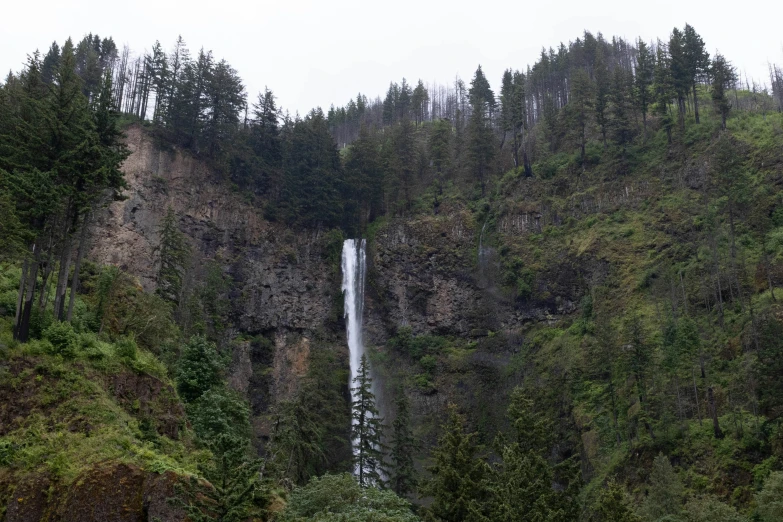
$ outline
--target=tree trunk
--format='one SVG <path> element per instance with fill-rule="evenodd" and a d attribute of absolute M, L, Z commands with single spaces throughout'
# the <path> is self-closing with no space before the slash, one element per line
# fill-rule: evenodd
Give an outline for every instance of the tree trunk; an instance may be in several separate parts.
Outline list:
<path fill-rule="evenodd" d="M 71 241 L 66 232 L 64 239 L 63 248 L 61 255 L 54 304 L 54 316 L 55 320 L 62 321 L 64 314 L 64 302 L 67 289 L 68 277 L 72 255 Z"/>
<path fill-rule="evenodd" d="M 82 223 L 82 227 L 75 265 L 71 285 L 71 290 L 67 312 L 66 321 L 71 322 L 72 318 L 76 292 L 78 291 L 79 285 L 79 276 L 80 268 L 84 253 L 85 247 L 87 240 L 90 217 L 89 211 L 85 216 Z"/>
<path fill-rule="evenodd" d="M 25 285 L 25 294 L 24 301 L 19 321 L 16 326 L 14 338 L 21 342 L 27 342 L 29 335 L 29 326 L 35 293 L 35 289 L 40 258 L 40 250 L 36 251 L 35 246 L 33 246 L 35 257 L 29 270 L 29 276 Z"/>
<path fill-rule="evenodd" d="M 29 261 L 26 256 L 23 263 L 22 271 L 20 276 L 20 280 L 15 313 L 14 326 L 18 325 L 24 297 L 25 283 L 27 278 L 27 274 L 29 266 Z"/>
<path fill-rule="evenodd" d="M 692 366 L 692 373 L 693 383 L 695 398 L 695 403 L 697 412 L 697 416 L 699 420 L 700 426 L 702 422 L 702 418 L 700 409 L 698 392 L 697 383 L 695 376 L 695 371 Z"/>
<path fill-rule="evenodd" d="M 692 87 L 693 93 L 694 111 L 696 125 L 700 123 L 697 93 L 697 84 L 694 82 Z"/>
<path fill-rule="evenodd" d="M 725 436 L 724 435 L 720 427 L 718 419 L 717 410 L 714 397 L 713 389 L 710 385 L 708 388 L 708 398 L 712 417 L 714 434 L 716 438 L 721 439 Z"/>

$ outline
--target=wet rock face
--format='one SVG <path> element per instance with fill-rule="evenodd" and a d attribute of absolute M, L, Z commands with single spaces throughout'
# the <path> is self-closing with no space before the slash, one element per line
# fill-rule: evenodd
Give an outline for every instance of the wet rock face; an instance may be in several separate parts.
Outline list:
<path fill-rule="evenodd" d="M 188 485 L 185 479 L 171 472 L 160 474 L 146 472 L 135 466 L 123 464 L 104 464 L 83 472 L 69 487 L 63 487 L 44 475 L 26 476 L 15 488 L 6 509 L 5 522 L 149 522 L 153 521 L 168 522 L 184 522 L 187 518 L 185 511 L 171 500 L 187 491 Z"/>
<path fill-rule="evenodd" d="M 369 343 L 380 345 L 400 326 L 410 326 L 414 335 L 427 333 L 473 337 L 485 335 L 488 330 L 517 330 L 528 321 L 544 321 L 553 314 L 570 313 L 574 308 L 573 286 L 578 274 L 574 268 L 566 265 L 553 267 L 552 274 L 543 274 L 541 278 L 548 286 L 544 289 L 552 298 L 521 303 L 504 293 L 498 282 L 499 263 L 493 249 L 486 247 L 480 260 L 478 253 L 478 227 L 468 212 L 455 212 L 449 215 L 392 221 L 377 234 L 369 253 L 370 272 L 365 324 Z"/>
<path fill-rule="evenodd" d="M 104 211 L 95 216 L 95 225 L 92 229 L 90 259 L 98 263 L 116 265 L 138 278 L 146 291 L 154 291 L 158 268 L 156 255 L 160 223 L 170 207 L 180 217 L 179 228 L 189 238 L 193 253 L 193 268 L 188 277 L 197 283 L 203 275 L 203 262 L 216 259 L 235 283 L 235 293 L 229 297 L 234 309 L 235 328 L 247 332 L 259 332 L 282 328 L 298 330 L 315 330 L 322 327 L 330 310 L 334 289 L 329 276 L 331 272 L 322 259 L 322 232 L 294 232 L 282 225 L 264 221 L 260 211 L 218 179 L 204 163 L 176 150 L 161 150 L 140 126 L 131 126 L 126 133 L 131 154 L 122 166 L 128 186 L 125 200 L 112 202 Z"/>
<path fill-rule="evenodd" d="M 149 375 L 123 372 L 113 376 L 108 384 L 108 388 L 126 410 L 143 418 L 154 419 L 158 434 L 167 436 L 172 439 L 177 439 L 181 428 L 185 423 L 185 412 L 181 402 L 177 398 L 175 390 L 169 385 Z"/>

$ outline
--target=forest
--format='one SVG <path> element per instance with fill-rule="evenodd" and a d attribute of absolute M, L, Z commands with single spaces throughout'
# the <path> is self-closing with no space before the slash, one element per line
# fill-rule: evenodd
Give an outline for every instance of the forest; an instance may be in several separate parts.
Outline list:
<path fill-rule="evenodd" d="M 139 520 L 522 521 L 783 521 L 783 135 L 783 67 L 771 63 L 763 83 L 741 78 L 730 58 L 710 51 L 694 27 L 688 24 L 654 43 L 585 33 L 556 48 L 543 49 L 536 62 L 489 80 L 479 64 L 471 80 L 441 86 L 403 79 L 375 97 L 359 93 L 346 104 L 290 116 L 269 88 L 250 98 L 236 69 L 206 49 L 192 52 L 180 36 L 167 51 L 159 42 L 140 54 L 93 34 L 31 53 L 23 70 L 10 73 L 0 84 L 0 509 L 4 520 L 132 520 Z M 135 131 L 162 153 L 186 157 L 209 170 L 209 182 L 257 214 L 274 238 L 265 248 L 279 250 L 278 266 L 313 271 L 300 293 L 323 287 L 327 320 L 313 330 L 292 326 L 300 317 L 249 327 L 244 314 L 257 290 L 245 264 L 262 248 L 243 235 L 216 232 L 168 204 L 153 227 L 152 288 L 123 265 L 97 261 L 90 255 L 114 207 L 139 200 L 127 167 L 139 149 L 128 137 Z M 368 241 L 368 356 L 352 380 L 347 368 L 339 276 L 342 239 L 360 237 Z M 285 365 L 283 333 L 307 337 L 306 363 Z M 447 298 L 414 281 L 429 269 L 452 285 Z M 237 386 L 235 375 L 243 356 L 247 358 L 250 385 Z M 166 179 L 152 177 L 160 198 L 174 200 Z M 454 307 L 464 311 L 458 325 L 437 322 Z M 299 237 L 307 238 L 309 260 L 296 251 Z M 391 242 L 397 228 L 418 239 Z"/>

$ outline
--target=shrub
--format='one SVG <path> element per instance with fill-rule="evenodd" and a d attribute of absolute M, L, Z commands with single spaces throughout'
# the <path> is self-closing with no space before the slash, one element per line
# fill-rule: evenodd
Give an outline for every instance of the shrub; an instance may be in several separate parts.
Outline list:
<path fill-rule="evenodd" d="M 120 357 L 124 359 L 131 360 L 135 360 L 137 356 L 138 349 L 136 341 L 132 338 L 123 337 L 125 338 L 121 338 L 114 343 L 115 347 L 115 353 Z"/>
<path fill-rule="evenodd" d="M 312 480 L 305 486 L 294 491 L 285 509 L 282 513 L 281 520 L 285 522 L 340 520 L 350 522 L 380 521 L 393 522 L 413 522 L 420 520 L 410 511 L 410 504 L 390 491 L 383 491 L 372 487 L 362 488 L 352 476 L 348 473 L 339 475 L 326 475 Z"/>
<path fill-rule="evenodd" d="M 43 332 L 43 338 L 52 344 L 53 353 L 61 355 L 66 358 L 71 358 L 75 356 L 77 351 L 77 345 L 78 337 L 70 323 L 66 322 L 52 322 Z"/>

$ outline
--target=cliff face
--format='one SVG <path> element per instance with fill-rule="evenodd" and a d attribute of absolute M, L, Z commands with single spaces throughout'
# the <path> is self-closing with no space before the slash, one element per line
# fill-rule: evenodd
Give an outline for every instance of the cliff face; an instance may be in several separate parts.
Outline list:
<path fill-rule="evenodd" d="M 225 345 L 232 345 L 234 363 L 230 383 L 250 399 L 256 419 L 257 436 L 263 437 L 267 430 L 263 416 L 276 401 L 294 396 L 299 378 L 307 373 L 309 355 L 315 338 L 347 360 L 342 321 L 339 267 L 335 258 L 327 259 L 328 235 L 321 231 L 296 231 L 264 220 L 261 212 L 214 175 L 205 164 L 177 150 L 162 150 L 142 127 L 134 126 L 126 134 L 131 153 L 123 167 L 128 185 L 127 200 L 112 202 L 95 221 L 90 259 L 99 263 L 117 265 L 138 277 L 145 290 L 154 291 L 157 270 L 155 250 L 159 240 L 159 225 L 170 206 L 180 218 L 180 228 L 190 239 L 194 253 L 187 284 L 194 288 L 204 276 L 204 263 L 215 260 L 232 280 L 230 324 L 225 332 Z M 499 257 L 494 249 L 482 244 L 484 223 L 477 223 L 472 212 L 457 208 L 443 211 L 437 216 L 391 219 L 378 226 L 369 243 L 365 314 L 366 342 L 381 352 L 401 327 L 409 327 L 412 335 L 434 335 L 472 342 L 477 351 L 459 374 L 488 371 L 496 377 L 519 346 L 518 337 L 527 324 L 544 321 L 576 309 L 578 271 L 565 260 L 538 279 L 536 293 L 549 298 L 533 302 L 521 302 L 501 288 Z M 420 406 L 433 413 L 474 385 L 441 371 L 438 386 L 425 386 L 411 391 Z M 498 229 L 513 234 L 540 228 L 539 217 L 533 211 L 499 224 Z M 485 348 L 487 335 L 497 333 L 505 340 L 494 348 Z M 231 342 L 239 334 L 264 337 L 265 341 Z M 399 362 L 403 373 L 414 374 L 419 370 L 403 358 Z M 388 373 L 381 367 L 379 377 Z"/>
<path fill-rule="evenodd" d="M 226 341 L 239 332 L 250 335 L 265 334 L 274 344 L 274 395 L 287 396 L 296 388 L 286 381 L 285 368 L 294 365 L 296 375 L 305 372 L 302 361 L 310 337 L 334 319 L 333 302 L 340 286 L 335 286 L 333 270 L 323 258 L 324 237 L 320 232 L 295 232 L 264 220 L 260 212 L 227 185 L 218 181 L 207 165 L 177 150 L 162 150 L 141 126 L 133 126 L 127 132 L 127 141 L 131 154 L 123 166 L 128 187 L 125 200 L 112 202 L 96 219 L 89 258 L 98 263 L 116 265 L 137 277 L 146 291 L 155 291 L 158 266 L 156 255 L 161 221 L 170 207 L 180 218 L 179 228 L 189 237 L 193 253 L 186 284 L 195 288 L 203 278 L 205 261 L 216 261 L 233 282 L 229 298 L 231 304 L 230 321 L 226 333 Z M 251 388 L 253 346 L 239 344 L 235 356 L 235 371 L 230 380 L 236 389 L 248 392 Z"/>

